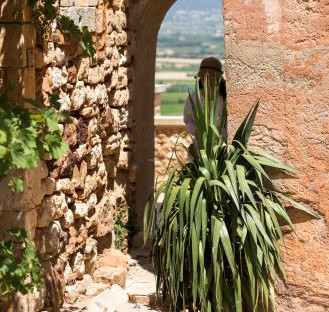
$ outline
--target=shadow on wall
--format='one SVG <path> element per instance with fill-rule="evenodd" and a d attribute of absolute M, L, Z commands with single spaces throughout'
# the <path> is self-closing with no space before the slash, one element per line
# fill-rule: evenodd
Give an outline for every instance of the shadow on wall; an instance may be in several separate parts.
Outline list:
<path fill-rule="evenodd" d="M 26 1 L 15 0 L 11 1 L 7 0 L 0 3 L 0 53 L 0 88 L 11 86 L 14 88 L 8 94 L 12 100 L 19 100 L 22 96 L 27 97 L 34 98 L 35 81 L 34 76 L 34 69 L 35 57 L 34 53 L 35 41 L 35 32 L 31 22 L 31 16 L 29 11 L 26 6 Z"/>
<path fill-rule="evenodd" d="M 25 6 L 25 1 L 15 0 L 8 0 L 0 2 L 0 90 L 6 93 L 10 99 L 16 101 L 20 100 L 24 97 L 34 98 L 34 53 L 35 35 L 33 27 L 30 22 L 31 18 L 29 13 Z M 27 227 L 34 236 L 33 224 L 36 217 L 36 211 L 30 210 L 41 202 L 41 198 L 34 192 L 42 193 L 40 186 L 38 182 L 38 178 L 45 178 L 47 174 L 40 167 L 30 172 L 25 174 L 25 182 L 32 183 L 37 187 L 38 185 L 40 189 L 33 192 L 27 189 L 23 195 L 13 195 L 9 190 L 7 185 L 8 179 L 1 182 L 0 187 L 0 229 L 6 229 L 13 226 Z"/>

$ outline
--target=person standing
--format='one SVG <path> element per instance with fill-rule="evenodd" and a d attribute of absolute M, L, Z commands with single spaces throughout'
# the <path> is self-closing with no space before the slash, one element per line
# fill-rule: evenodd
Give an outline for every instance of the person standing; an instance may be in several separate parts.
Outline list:
<path fill-rule="evenodd" d="M 204 94 L 204 88 L 205 80 L 206 76 L 208 76 L 210 88 L 210 93 L 213 98 L 214 95 L 215 87 L 219 85 L 219 112 L 217 126 L 220 126 L 221 117 L 223 107 L 227 97 L 226 88 L 226 83 L 223 77 L 222 64 L 217 58 L 209 57 L 202 60 L 199 70 L 198 74 L 199 80 L 199 84 L 201 103 L 203 102 Z M 192 105 L 189 96 L 185 102 L 184 111 L 184 122 L 187 128 L 188 132 L 194 136 L 196 135 L 196 127 L 193 114 Z M 225 124 L 222 136 L 225 141 L 227 141 L 227 123 L 225 120 Z M 196 92 L 194 91 L 191 95 L 193 101 L 196 101 Z"/>

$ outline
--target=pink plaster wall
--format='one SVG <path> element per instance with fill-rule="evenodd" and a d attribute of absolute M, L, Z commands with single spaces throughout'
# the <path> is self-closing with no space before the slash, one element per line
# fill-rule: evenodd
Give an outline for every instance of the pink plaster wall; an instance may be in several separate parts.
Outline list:
<path fill-rule="evenodd" d="M 296 199 L 313 208 L 322 216 L 322 220 L 314 220 L 299 214 L 291 213 L 299 237 L 287 232 L 288 245 L 285 257 L 287 272 L 286 286 L 279 280 L 277 290 L 278 311 L 313 312 L 329 311 L 329 230 L 327 224 L 329 220 L 329 158 L 328 154 L 329 142 L 329 0 L 324 0 L 224 0 L 223 9 L 225 28 L 225 41 L 229 98 L 230 130 L 231 136 L 256 99 L 261 98 L 261 103 L 252 140 L 253 143 L 261 146 L 279 158 L 303 171 L 297 178 L 277 176 L 277 185 Z"/>

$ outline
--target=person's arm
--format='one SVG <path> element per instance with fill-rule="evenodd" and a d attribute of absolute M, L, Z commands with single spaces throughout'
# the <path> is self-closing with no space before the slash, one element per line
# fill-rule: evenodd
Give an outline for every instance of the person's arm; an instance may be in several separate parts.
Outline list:
<path fill-rule="evenodd" d="M 226 101 L 221 93 L 219 96 L 219 108 L 218 115 L 217 126 L 219 127 L 221 126 L 222 112 L 224 108 L 225 102 Z M 221 134 L 224 141 L 227 142 L 228 136 L 227 120 L 227 116 L 225 120 L 224 119 L 224 123 L 225 123 Z"/>
<path fill-rule="evenodd" d="M 183 119 L 185 124 L 187 128 L 187 130 L 190 134 L 195 135 L 196 133 L 196 128 L 193 116 L 192 106 L 189 96 L 186 100 L 184 108 L 184 117 Z M 194 93 L 191 94 L 191 95 L 194 100 Z"/>
<path fill-rule="evenodd" d="M 220 82 L 220 95 L 222 99 L 222 104 L 224 107 L 224 104 L 227 100 L 227 96 L 226 81 L 224 78 L 223 76 Z M 222 136 L 223 140 L 227 143 L 228 137 L 228 127 L 227 118 L 226 116 L 225 124 L 223 129 Z"/>

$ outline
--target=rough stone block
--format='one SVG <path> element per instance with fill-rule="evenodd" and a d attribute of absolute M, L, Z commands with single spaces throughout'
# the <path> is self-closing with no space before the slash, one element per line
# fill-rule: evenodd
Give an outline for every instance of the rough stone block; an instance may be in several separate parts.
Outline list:
<path fill-rule="evenodd" d="M 120 251 L 116 249 L 110 249 L 106 251 L 101 255 L 100 254 L 100 258 L 99 262 L 100 266 L 109 266 L 119 268 L 125 268 L 127 267 L 128 259 L 127 255 L 124 254 Z"/>
<path fill-rule="evenodd" d="M 90 83 L 91 84 L 97 84 L 101 82 L 104 82 L 105 72 L 104 68 L 102 66 L 98 66 L 96 67 L 90 67 L 87 72 L 87 78 L 86 82 Z"/>
<path fill-rule="evenodd" d="M 80 27 L 87 26 L 89 30 L 93 32 L 95 30 L 96 20 L 96 8 L 94 7 L 73 7 L 67 8 L 65 7 L 60 9 L 60 14 L 66 16 L 70 17 L 74 22 L 76 25 Z"/>
<path fill-rule="evenodd" d="M 116 41 L 115 41 L 118 46 L 126 46 L 128 43 L 128 37 L 126 32 L 125 31 L 121 31 L 123 32 L 118 33 L 116 39 Z"/>
<path fill-rule="evenodd" d="M 83 202 L 77 202 L 75 203 L 74 204 L 74 217 L 76 218 L 80 218 L 87 217 L 88 215 L 88 210 L 89 208 L 87 204 Z"/>
<path fill-rule="evenodd" d="M 51 83 L 51 87 L 54 89 L 57 89 L 63 86 L 67 83 L 68 75 L 67 69 L 64 65 L 62 68 L 56 67 L 49 67 L 47 71 L 48 76 L 49 75 Z"/>
<path fill-rule="evenodd" d="M 105 145 L 104 150 L 104 154 L 107 155 L 113 155 L 119 152 L 122 136 L 120 132 L 109 137 Z"/>
<path fill-rule="evenodd" d="M 121 11 L 116 11 L 114 16 L 113 25 L 116 31 L 118 32 L 122 32 L 127 26 L 127 18 L 125 13 Z"/>
<path fill-rule="evenodd" d="M 58 191 L 63 192 L 65 194 L 72 194 L 73 192 L 73 186 L 70 178 L 66 178 L 62 179 L 58 179 L 56 182 L 55 186 L 55 190 Z"/>
<path fill-rule="evenodd" d="M 95 207 L 95 213 L 92 217 L 96 224 L 95 237 L 103 237 L 107 234 L 112 232 L 114 228 L 113 213 L 113 209 L 108 195 L 106 194 L 105 194 L 98 204 Z"/>
<path fill-rule="evenodd" d="M 117 284 L 122 287 L 126 286 L 125 285 L 127 272 L 124 268 L 119 268 L 108 266 L 104 266 L 99 268 L 94 272 L 93 276 L 93 280 L 97 282 L 101 282 L 110 284 L 111 285 Z"/>
<path fill-rule="evenodd" d="M 86 7 L 93 7 L 97 6 L 98 2 L 98 0 L 75 0 L 75 6 Z"/>
<path fill-rule="evenodd" d="M 86 98 L 86 91 L 84 87 L 83 82 L 79 82 L 73 92 L 71 98 L 72 102 L 71 106 L 71 110 L 75 111 L 80 109 L 84 103 Z"/>
<path fill-rule="evenodd" d="M 27 49 L 34 49 L 35 41 L 35 32 L 34 27 L 30 24 L 20 24 L 17 23 L 13 24 L 0 24 L 0 67 L 18 67 L 22 68 L 27 66 Z"/>
<path fill-rule="evenodd" d="M 63 7 L 69 7 L 74 6 L 74 1 L 76 0 L 61 0 L 60 2 L 60 6 Z"/>
<path fill-rule="evenodd" d="M 122 0 L 113 0 L 112 3 L 113 9 L 116 10 L 120 10 L 122 8 L 124 1 Z"/>
<path fill-rule="evenodd" d="M 65 196 L 64 194 L 55 194 L 50 196 L 46 196 L 43 200 L 40 207 L 38 217 L 37 227 L 44 227 L 48 226 L 53 219 L 57 219 L 61 217 L 68 211 L 68 207 Z"/>
<path fill-rule="evenodd" d="M 64 61 L 65 55 L 64 51 L 63 51 L 58 47 L 55 48 L 55 46 L 53 42 L 49 42 L 47 46 L 47 48 L 45 52 L 44 51 L 44 56 L 43 60 L 45 64 L 50 64 L 54 66 L 58 66 L 62 65 Z"/>
<path fill-rule="evenodd" d="M 108 289 L 104 291 L 94 298 L 93 298 L 87 307 L 87 311 L 99 312 L 110 311 L 116 311 L 121 307 L 127 304 L 128 304 L 129 298 L 128 296 L 123 289 L 122 289 L 117 285 L 113 285 L 111 289 Z"/>
<path fill-rule="evenodd" d="M 95 29 L 96 33 L 100 34 L 104 31 L 105 27 L 104 18 L 104 14 L 103 10 L 96 10 L 96 24 Z"/>
<path fill-rule="evenodd" d="M 0 211 L 8 212 L 13 211 L 14 206 L 16 212 L 24 211 L 28 211 L 34 208 L 40 204 L 42 200 L 46 193 L 46 189 L 42 186 L 42 180 L 47 177 L 48 171 L 45 163 L 41 162 L 37 168 L 30 170 L 13 172 L 13 174 L 20 176 L 22 175 L 24 180 L 24 192 L 20 194 L 13 193 L 8 187 L 10 176 L 6 177 L 0 184 Z"/>
<path fill-rule="evenodd" d="M 119 169 L 126 169 L 124 170 L 128 169 L 129 159 L 129 152 L 121 151 L 120 150 L 119 162 L 118 160 L 118 165 L 117 165 Z"/>
<path fill-rule="evenodd" d="M 79 251 L 75 256 L 73 262 L 73 273 L 76 273 L 76 275 L 78 279 L 82 279 L 85 272 L 85 268 L 84 257 Z"/>
<path fill-rule="evenodd" d="M 99 294 L 103 291 L 108 288 L 108 285 L 104 283 L 91 283 L 93 284 L 89 285 L 86 291 L 86 296 L 91 297 L 97 296 Z"/>
<path fill-rule="evenodd" d="M 38 251 L 43 259 L 47 259 L 49 255 L 57 255 L 60 251 L 63 245 L 63 239 L 65 234 L 62 230 L 61 225 L 59 221 L 52 221 L 48 227 L 41 229 L 36 230 L 35 240 L 35 244 Z"/>

